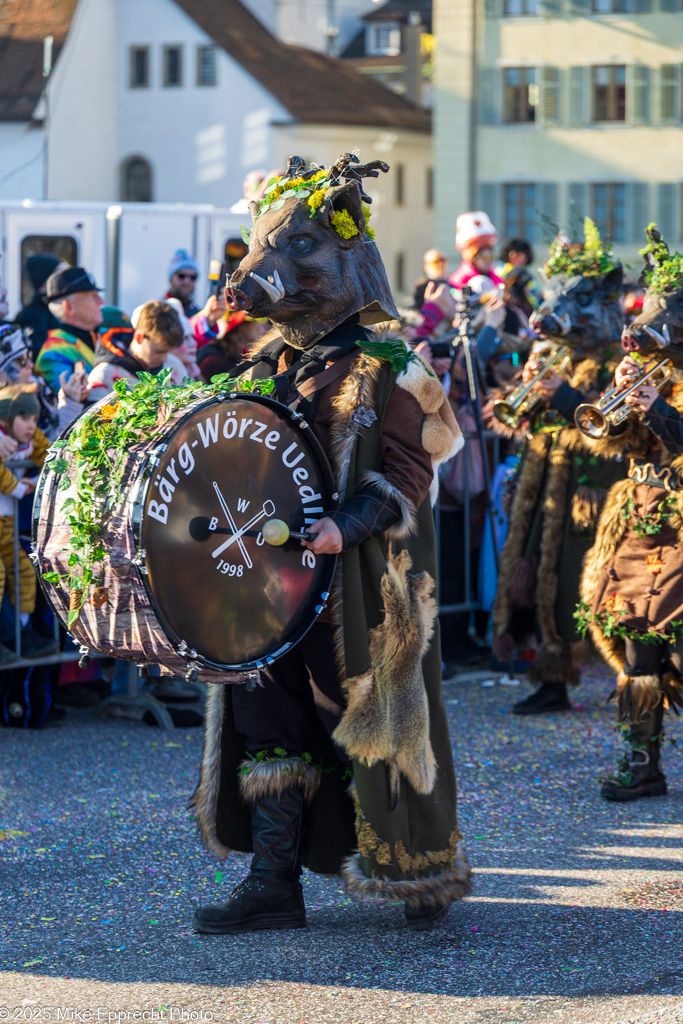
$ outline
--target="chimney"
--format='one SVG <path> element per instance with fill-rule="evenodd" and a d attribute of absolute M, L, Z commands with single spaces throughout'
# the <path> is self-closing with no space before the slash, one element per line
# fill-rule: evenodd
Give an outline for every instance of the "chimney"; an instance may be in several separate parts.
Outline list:
<path fill-rule="evenodd" d="M 421 38 L 423 26 L 420 14 L 416 12 L 411 12 L 404 27 L 404 43 L 406 70 L 405 75 L 405 97 L 421 106 L 422 98 L 422 81 Z"/>

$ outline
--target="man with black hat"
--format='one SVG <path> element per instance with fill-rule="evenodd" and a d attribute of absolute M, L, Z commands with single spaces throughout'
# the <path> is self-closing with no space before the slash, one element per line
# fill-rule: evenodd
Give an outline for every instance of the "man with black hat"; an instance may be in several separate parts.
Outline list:
<path fill-rule="evenodd" d="M 25 271 L 34 289 L 32 300 L 18 313 L 15 322 L 20 326 L 31 331 L 31 342 L 33 358 L 36 358 L 51 329 L 59 327 L 59 321 L 49 309 L 46 300 L 46 288 L 48 278 L 66 265 L 57 255 L 50 253 L 35 253 L 25 260 Z"/>
<path fill-rule="evenodd" d="M 83 267 L 69 267 L 51 275 L 47 282 L 47 299 L 50 312 L 60 321 L 60 325 L 50 330 L 36 361 L 36 371 L 42 375 L 52 389 L 57 392 L 60 386 L 60 375 L 65 371 L 71 375 L 77 362 L 83 362 L 86 374 L 92 369 L 94 361 L 94 348 L 98 339 L 96 332 L 102 320 L 102 309 L 103 301 L 93 277 Z"/>

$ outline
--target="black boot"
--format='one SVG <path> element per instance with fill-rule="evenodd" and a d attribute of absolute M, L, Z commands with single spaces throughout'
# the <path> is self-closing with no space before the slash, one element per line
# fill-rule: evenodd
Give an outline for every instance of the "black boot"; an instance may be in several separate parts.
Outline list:
<path fill-rule="evenodd" d="M 568 698 L 566 684 L 562 682 L 542 682 L 539 689 L 523 700 L 516 703 L 513 707 L 513 713 L 520 715 L 529 715 L 560 711 L 571 710 L 571 705 Z"/>
<path fill-rule="evenodd" d="M 661 770 L 660 755 L 663 715 L 663 701 L 637 722 L 632 721 L 626 738 L 631 750 L 623 760 L 618 772 L 604 781 L 601 790 L 601 795 L 604 799 L 614 801 L 630 801 L 649 796 L 662 796 L 667 794 L 667 786 L 665 776 Z"/>
<path fill-rule="evenodd" d="M 305 797 L 302 787 L 290 787 L 277 794 L 260 797 L 254 808 L 251 823 L 254 852 L 250 873 L 234 890 L 226 904 L 200 907 L 195 914 L 193 925 L 196 931 L 221 934 L 270 929 L 289 929 L 305 927 L 306 923 L 302 889 L 299 880 L 301 869 L 300 847 L 304 829 Z"/>
<path fill-rule="evenodd" d="M 444 918 L 448 911 L 450 904 L 436 904 L 432 903 L 422 904 L 418 904 L 406 903 L 404 909 L 407 926 L 412 930 L 419 931 L 425 931 L 430 930 L 439 922 Z"/>

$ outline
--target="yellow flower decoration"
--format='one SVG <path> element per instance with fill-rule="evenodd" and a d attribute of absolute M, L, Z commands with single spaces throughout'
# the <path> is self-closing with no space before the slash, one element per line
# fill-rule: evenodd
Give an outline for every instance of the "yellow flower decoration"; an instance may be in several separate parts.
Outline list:
<path fill-rule="evenodd" d="M 362 208 L 365 220 L 366 228 L 366 235 L 371 241 L 375 241 L 375 231 L 370 225 L 370 219 L 372 215 L 372 210 L 368 204 L 363 204 Z"/>
<path fill-rule="evenodd" d="M 99 414 L 101 418 L 107 421 L 111 421 L 116 414 L 118 408 L 116 404 L 114 405 L 107 404 L 100 409 Z"/>
<path fill-rule="evenodd" d="M 341 238 L 348 239 L 360 233 L 359 230 L 347 210 L 341 210 L 332 214 L 330 220 L 334 229 Z"/>
<path fill-rule="evenodd" d="M 319 189 L 314 191 L 307 200 L 307 204 L 313 213 L 319 210 L 325 198 L 327 189 Z"/>

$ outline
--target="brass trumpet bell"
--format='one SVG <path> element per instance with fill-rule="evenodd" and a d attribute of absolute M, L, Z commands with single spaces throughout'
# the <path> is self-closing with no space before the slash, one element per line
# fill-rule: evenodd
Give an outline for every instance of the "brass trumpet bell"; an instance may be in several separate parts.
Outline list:
<path fill-rule="evenodd" d="M 638 390 L 643 384 L 648 383 L 659 391 L 670 378 L 673 366 L 669 358 L 659 360 L 650 360 L 632 380 L 610 388 L 594 403 L 583 403 L 577 407 L 574 418 L 577 428 L 589 438 L 598 439 L 607 436 L 612 426 L 618 426 L 635 410 L 625 402 L 626 398 Z"/>
<path fill-rule="evenodd" d="M 571 354 L 568 346 L 562 346 L 549 354 L 532 379 L 527 383 L 513 387 L 504 398 L 494 402 L 492 409 L 493 415 L 504 425 L 511 429 L 518 429 L 524 417 L 529 415 L 542 400 L 542 395 L 537 388 L 539 381 L 552 369 L 561 376 L 565 376 L 571 364 Z"/>

